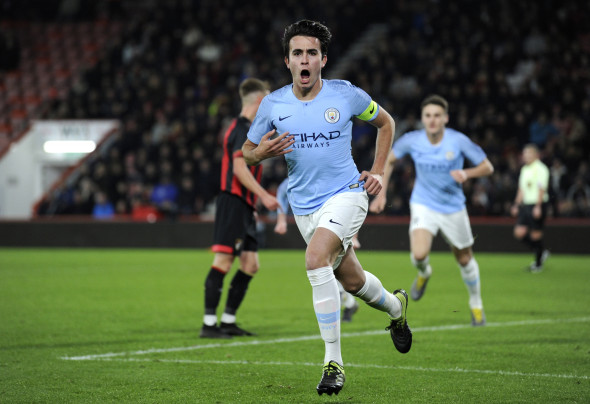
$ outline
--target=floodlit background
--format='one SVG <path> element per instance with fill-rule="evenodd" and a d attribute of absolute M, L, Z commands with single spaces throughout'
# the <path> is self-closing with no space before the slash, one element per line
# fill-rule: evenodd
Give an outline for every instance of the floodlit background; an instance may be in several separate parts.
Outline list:
<path fill-rule="evenodd" d="M 0 12 L 0 152 L 6 160 L 10 143 L 20 139 L 34 120 L 116 120 L 121 124 L 116 131 L 104 131 L 105 139 L 96 151 L 70 171 L 71 162 L 58 162 L 41 153 L 27 174 L 38 179 L 21 217 L 76 215 L 92 215 L 96 205 L 111 204 L 117 216 L 143 218 L 141 212 L 157 203 L 152 198 L 154 188 L 168 189 L 176 207 L 173 216 L 211 215 L 217 193 L 221 150 L 218 144 L 225 128 L 239 110 L 237 87 L 242 79 L 253 76 L 270 81 L 273 90 L 290 82 L 290 75 L 284 65 L 280 41 L 285 26 L 301 18 L 317 19 L 327 24 L 334 34 L 323 78 L 344 78 L 363 88 L 395 117 L 398 135 L 419 126 L 419 102 L 429 94 L 438 93 L 450 100 L 450 126 L 465 133 L 483 147 L 497 170 L 492 177 L 466 183 L 465 188 L 470 215 L 506 216 L 515 195 L 522 145 L 532 141 L 540 146 L 543 160 L 551 169 L 552 216 L 586 217 L 590 215 L 590 76 L 590 53 L 589 4 L 576 1 L 395 1 L 361 0 L 255 2 L 223 0 L 184 1 L 96 0 L 24 0 L 2 2 Z M 412 163 L 406 161 L 395 173 L 389 189 L 391 203 L 386 215 L 407 215 L 413 175 Z M 361 170 L 371 165 L 374 142 L 372 126 L 355 122 L 353 153 Z M 9 216 L 6 199 L 27 182 L 24 174 L 0 174 L 0 216 Z M 264 184 L 273 190 L 286 175 L 282 158 L 267 163 Z M 57 140 L 87 140 L 79 127 L 65 124 L 53 133 Z"/>

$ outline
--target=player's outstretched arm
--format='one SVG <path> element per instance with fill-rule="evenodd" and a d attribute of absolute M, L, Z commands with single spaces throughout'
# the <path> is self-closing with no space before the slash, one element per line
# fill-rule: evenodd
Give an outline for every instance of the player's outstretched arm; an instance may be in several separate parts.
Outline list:
<path fill-rule="evenodd" d="M 264 135 L 258 145 L 247 139 L 242 148 L 243 155 L 245 160 L 248 165 L 257 165 L 262 161 L 266 159 L 290 153 L 294 149 L 289 149 L 295 142 L 294 137 L 287 132 L 280 135 L 273 139 L 270 138 L 277 132 L 273 129 Z"/>

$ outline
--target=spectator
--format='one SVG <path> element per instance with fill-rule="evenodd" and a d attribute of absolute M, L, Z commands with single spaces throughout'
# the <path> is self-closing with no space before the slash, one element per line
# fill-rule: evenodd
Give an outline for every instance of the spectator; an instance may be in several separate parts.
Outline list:
<path fill-rule="evenodd" d="M 169 175 L 163 175 L 159 183 L 154 186 L 151 195 L 150 200 L 158 210 L 162 214 L 167 217 L 173 219 L 176 217 L 178 209 L 177 202 L 179 191 L 178 187 L 172 182 Z"/>
<path fill-rule="evenodd" d="M 550 169 L 550 200 L 553 211 L 553 216 L 557 218 L 560 214 L 560 205 L 559 201 L 561 201 L 565 198 L 567 190 L 569 186 L 567 173 L 569 172 L 564 164 L 563 166 L 562 160 L 558 157 L 554 157 Z"/>
<path fill-rule="evenodd" d="M 564 213 L 569 216 L 580 217 L 586 217 L 590 216 L 590 186 L 586 183 L 581 175 L 576 176 L 572 185 L 567 192 L 563 209 Z"/>
<path fill-rule="evenodd" d="M 191 177 L 187 175 L 182 177 L 178 199 L 178 213 L 181 215 L 189 215 L 197 213 L 196 198 L 196 192 L 194 187 L 194 183 Z"/>
<path fill-rule="evenodd" d="M 536 120 L 531 123 L 529 129 L 529 142 L 535 144 L 541 149 L 543 149 L 547 143 L 552 137 L 556 136 L 560 133 L 552 123 L 548 122 L 546 113 L 542 112 L 538 116 Z"/>
<path fill-rule="evenodd" d="M 113 205 L 107 198 L 106 194 L 100 190 L 99 192 L 95 193 L 95 201 L 93 209 L 92 214 L 95 219 L 109 219 L 113 218 L 115 213 L 115 209 Z"/>

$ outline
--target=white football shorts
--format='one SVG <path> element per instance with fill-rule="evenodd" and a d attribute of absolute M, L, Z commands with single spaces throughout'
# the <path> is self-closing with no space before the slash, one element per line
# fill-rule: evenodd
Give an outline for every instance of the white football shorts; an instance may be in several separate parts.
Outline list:
<path fill-rule="evenodd" d="M 409 233 L 416 229 L 425 229 L 435 236 L 440 232 L 448 244 L 459 249 L 463 249 L 472 246 L 474 242 L 468 214 L 465 207 L 460 211 L 448 214 L 437 212 L 423 205 L 415 203 L 410 203 L 411 219 Z"/>
<path fill-rule="evenodd" d="M 325 228 L 336 234 L 342 242 L 343 250 L 334 263 L 332 268 L 336 269 L 339 265 L 345 253 L 352 243 L 352 238 L 360 229 L 366 217 L 368 209 L 368 196 L 366 191 L 361 192 L 343 192 L 335 195 L 326 201 L 322 207 L 313 213 L 306 215 L 295 215 L 295 220 L 299 230 L 306 243 L 309 243 L 317 227 Z"/>

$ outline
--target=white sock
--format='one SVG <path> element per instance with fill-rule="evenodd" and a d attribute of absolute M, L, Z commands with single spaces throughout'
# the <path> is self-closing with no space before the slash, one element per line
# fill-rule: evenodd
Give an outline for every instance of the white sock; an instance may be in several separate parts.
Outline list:
<path fill-rule="evenodd" d="M 427 256 L 422 260 L 416 260 L 413 255 L 414 254 L 410 254 L 412 264 L 417 268 L 420 273 L 421 276 L 425 278 L 429 278 L 430 277 L 432 273 L 432 269 L 430 265 L 429 264 L 429 256 Z"/>
<path fill-rule="evenodd" d="M 384 288 L 380 280 L 370 272 L 364 271 L 366 277 L 366 281 L 362 288 L 355 295 L 365 301 L 368 305 L 381 311 L 387 312 L 392 318 L 397 318 L 401 316 L 402 305 L 398 298 Z"/>
<path fill-rule="evenodd" d="M 205 314 L 204 317 L 203 321 L 205 325 L 209 326 L 213 326 L 217 325 L 217 316 L 215 315 L 211 315 Z"/>
<path fill-rule="evenodd" d="M 223 323 L 232 324 L 236 322 L 236 316 L 231 314 L 225 313 L 223 313 L 221 318 L 221 322 Z"/>
<path fill-rule="evenodd" d="M 324 363 L 334 361 L 342 365 L 343 363 L 340 345 L 340 296 L 338 286 L 333 270 L 331 266 L 328 266 L 306 271 L 312 288 L 314 308 L 318 322 L 321 336 L 325 343 L 325 354 Z"/>
<path fill-rule="evenodd" d="M 470 308 L 482 308 L 483 306 L 482 302 L 480 284 L 479 267 L 477 261 L 473 258 L 464 266 L 459 265 L 461 271 L 461 275 L 466 286 L 469 294 L 469 302 Z"/>

